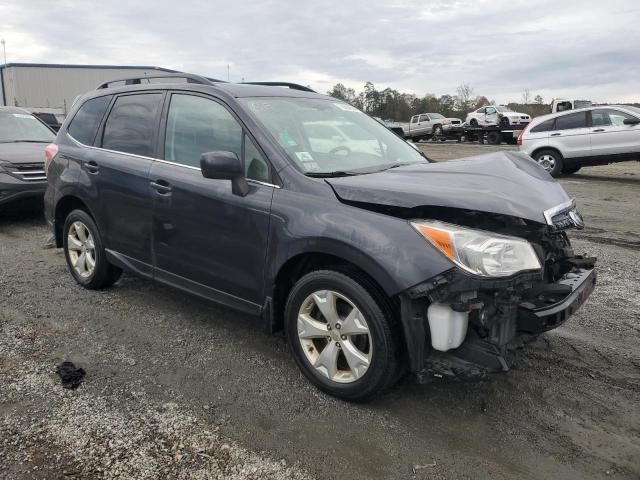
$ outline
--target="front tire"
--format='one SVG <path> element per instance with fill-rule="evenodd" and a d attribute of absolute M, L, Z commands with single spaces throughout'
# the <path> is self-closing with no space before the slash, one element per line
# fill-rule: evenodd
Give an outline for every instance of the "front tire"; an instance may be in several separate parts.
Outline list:
<path fill-rule="evenodd" d="M 508 127 L 510 126 L 510 122 L 508 117 L 502 117 L 500 120 L 500 125 L 503 127 Z"/>
<path fill-rule="evenodd" d="M 545 149 L 535 153 L 533 157 L 542 167 L 554 177 L 558 176 L 562 173 L 563 167 L 563 157 L 558 151 L 550 149 Z"/>
<path fill-rule="evenodd" d="M 477 119 L 474 118 L 470 120 L 470 126 L 475 128 L 478 127 L 478 123 Z"/>
<path fill-rule="evenodd" d="M 287 339 L 297 365 L 308 379 L 319 389 L 331 395 L 350 401 L 362 401 L 371 399 L 395 383 L 400 371 L 398 340 L 398 331 L 392 329 L 391 313 L 382 303 L 375 300 L 365 283 L 339 272 L 328 270 L 310 272 L 299 279 L 290 292 L 285 309 L 285 323 Z"/>
<path fill-rule="evenodd" d="M 101 237 L 97 227 L 91 216 L 82 210 L 73 210 L 66 218 L 63 229 L 63 246 L 68 267 L 75 280 L 82 286 L 88 289 L 100 289 L 110 286 L 118 280 L 122 271 L 108 262 Z"/>

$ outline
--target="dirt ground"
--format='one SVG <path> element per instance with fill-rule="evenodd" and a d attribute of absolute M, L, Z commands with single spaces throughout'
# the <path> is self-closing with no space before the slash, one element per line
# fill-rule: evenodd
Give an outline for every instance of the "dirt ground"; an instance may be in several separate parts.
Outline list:
<path fill-rule="evenodd" d="M 126 274 L 111 290 L 87 292 L 73 282 L 60 251 L 44 247 L 49 233 L 39 211 L 0 214 L 0 479 L 108 478 L 357 479 L 639 479 L 640 467 L 640 163 L 630 162 L 587 169 L 560 181 L 575 196 L 588 228 L 571 234 L 576 250 L 598 256 L 598 286 L 588 301 L 570 321 L 517 353 L 513 370 L 480 383 L 437 381 L 421 386 L 406 378 L 391 392 L 369 404 L 349 404 L 318 393 L 298 371 L 288 353 L 283 336 L 263 334 L 256 319 Z M 441 160 L 494 151 L 490 146 L 427 143 L 420 145 L 433 158 Z M 75 391 L 63 390 L 54 369 L 62 360 L 73 360 L 87 371 L 84 383 Z"/>

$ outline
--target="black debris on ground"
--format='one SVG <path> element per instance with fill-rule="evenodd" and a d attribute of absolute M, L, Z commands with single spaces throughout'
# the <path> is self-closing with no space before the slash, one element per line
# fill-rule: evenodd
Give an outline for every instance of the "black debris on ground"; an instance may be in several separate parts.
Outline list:
<path fill-rule="evenodd" d="M 79 387 L 85 375 L 85 370 L 80 367 L 76 367 L 74 363 L 69 361 L 65 361 L 57 367 L 56 372 L 60 377 L 62 382 L 62 386 L 67 389 L 75 389 Z"/>

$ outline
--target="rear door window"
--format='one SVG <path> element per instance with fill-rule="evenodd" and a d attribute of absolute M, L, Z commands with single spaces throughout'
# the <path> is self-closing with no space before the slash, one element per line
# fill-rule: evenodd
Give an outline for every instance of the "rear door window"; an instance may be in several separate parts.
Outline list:
<path fill-rule="evenodd" d="M 163 93 L 146 93 L 121 96 L 117 98 L 105 123 L 101 146 L 106 149 L 143 156 L 152 157 L 154 153 L 154 142 L 158 115 L 161 108 Z"/>
<path fill-rule="evenodd" d="M 67 130 L 70 135 L 76 140 L 86 145 L 93 146 L 97 131 L 104 115 L 112 99 L 112 95 L 108 95 L 91 99 L 85 102 L 80 108 L 72 120 Z"/>
<path fill-rule="evenodd" d="M 581 128 L 587 128 L 587 112 L 578 112 L 570 114 L 561 116 L 555 119 L 555 130 L 565 130 Z"/>

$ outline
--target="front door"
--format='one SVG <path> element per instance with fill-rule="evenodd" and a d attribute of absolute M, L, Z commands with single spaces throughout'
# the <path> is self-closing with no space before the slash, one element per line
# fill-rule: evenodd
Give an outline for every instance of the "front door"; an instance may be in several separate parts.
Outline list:
<path fill-rule="evenodd" d="M 485 107 L 485 113 L 483 123 L 485 125 L 498 125 L 499 121 L 498 113 L 496 108 L 494 107 Z"/>
<path fill-rule="evenodd" d="M 208 97 L 175 93 L 171 95 L 166 117 L 163 147 L 165 160 L 153 163 L 149 179 L 155 198 L 152 224 L 154 265 L 154 275 L 159 279 L 223 303 L 254 312 L 260 311 L 264 297 L 264 273 L 273 189 L 270 165 L 232 113 L 222 104 Z M 245 197 L 232 194 L 230 181 L 203 178 L 199 165 L 201 153 L 217 150 L 231 151 L 244 160 L 250 191 Z"/>
<path fill-rule="evenodd" d="M 592 153 L 594 157 L 608 157 L 613 155 L 621 157 L 627 154 L 635 154 L 640 153 L 640 124 L 624 124 L 625 119 L 635 120 L 636 118 L 631 114 L 615 109 L 595 109 L 591 111 L 592 123 L 592 132 L 591 137 Z"/>

